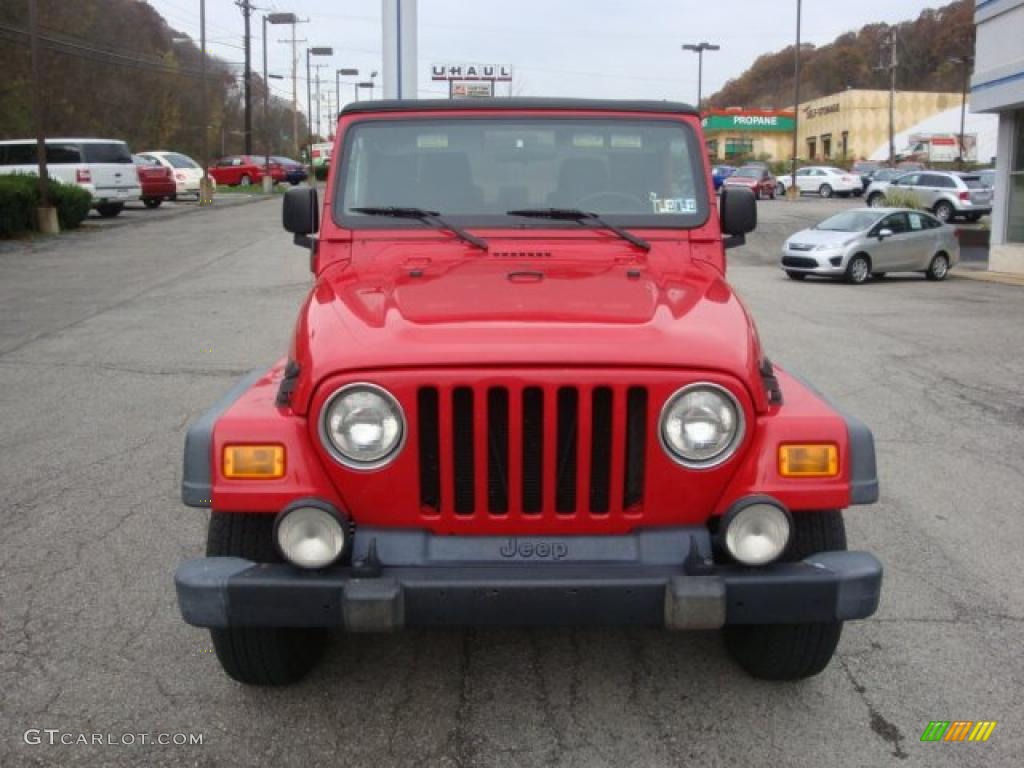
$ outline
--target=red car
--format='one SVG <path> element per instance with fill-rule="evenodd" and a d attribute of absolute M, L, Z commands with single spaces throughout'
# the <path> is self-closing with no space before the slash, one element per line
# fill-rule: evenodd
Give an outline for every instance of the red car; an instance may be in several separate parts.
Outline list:
<path fill-rule="evenodd" d="M 141 187 L 141 200 L 147 208 L 158 208 L 164 200 L 171 200 L 175 198 L 176 192 L 176 183 L 171 171 L 156 161 L 136 155 L 131 155 L 136 166 Z"/>
<path fill-rule="evenodd" d="M 729 652 L 749 674 L 774 680 L 803 678 L 823 671 L 834 653 L 844 621 L 871 616 L 880 600 L 881 564 L 868 552 L 847 551 L 841 509 L 878 500 L 873 438 L 868 428 L 767 358 L 750 315 L 725 279 L 726 253 L 756 227 L 756 203 L 750 190 L 728 185 L 716 206 L 699 114 L 690 106 L 666 102 L 510 98 L 483 104 L 457 100 L 368 101 L 347 105 L 339 117 L 335 155 L 322 208 L 315 188 L 297 186 L 284 195 L 283 223 L 296 243 L 310 250 L 313 285 L 300 310 L 286 357 L 243 378 L 187 430 L 182 501 L 211 511 L 205 556 L 180 563 L 174 581 L 185 621 L 208 629 L 226 674 L 247 684 L 293 683 L 312 668 L 333 627 L 363 633 L 442 625 L 652 625 L 674 630 L 721 629 Z"/>
<path fill-rule="evenodd" d="M 775 199 L 778 187 L 777 181 L 768 168 L 763 166 L 744 166 L 724 180 L 724 185 L 744 187 L 751 190 L 754 194 L 756 199 L 770 198 Z"/>
<path fill-rule="evenodd" d="M 267 173 L 267 166 L 264 157 L 241 155 L 220 158 L 209 169 L 209 173 L 218 184 L 232 186 L 247 186 L 261 183 L 263 178 Z M 280 163 L 271 161 L 268 172 L 275 183 L 285 181 L 288 173 Z"/>

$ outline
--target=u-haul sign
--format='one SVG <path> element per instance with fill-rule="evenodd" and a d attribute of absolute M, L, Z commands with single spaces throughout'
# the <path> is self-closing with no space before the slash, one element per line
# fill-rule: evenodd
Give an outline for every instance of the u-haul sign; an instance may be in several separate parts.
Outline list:
<path fill-rule="evenodd" d="M 448 63 L 432 64 L 431 80 L 436 81 L 487 81 L 508 82 L 512 81 L 512 66 L 504 65 L 465 63 L 454 64 Z"/>

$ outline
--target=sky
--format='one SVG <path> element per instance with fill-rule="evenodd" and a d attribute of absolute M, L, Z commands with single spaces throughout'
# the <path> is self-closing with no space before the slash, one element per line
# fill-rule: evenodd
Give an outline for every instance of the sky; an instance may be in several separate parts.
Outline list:
<path fill-rule="evenodd" d="M 748 68 L 758 56 L 791 45 L 795 37 L 797 0 L 418 0 L 419 93 L 421 98 L 447 96 L 445 84 L 430 82 L 430 64 L 472 62 L 512 65 L 513 71 L 512 95 L 666 99 L 697 102 L 697 55 L 680 50 L 681 44 L 707 41 L 721 46 L 721 51 L 704 53 L 703 93 L 706 97 Z M 299 43 L 299 102 L 305 104 L 305 46 L 332 46 L 335 56 L 313 60 L 329 65 L 320 70 L 325 115 L 327 90 L 334 99 L 337 68 L 358 67 L 360 78 L 343 78 L 341 105 L 354 98 L 353 80 L 363 80 L 381 68 L 381 0 L 251 0 L 259 10 L 253 14 L 253 68 L 262 68 L 261 13 L 291 11 L 310 22 L 296 26 Z M 925 8 L 945 4 L 946 0 L 803 0 L 802 40 L 820 45 L 871 22 L 894 23 L 914 18 Z M 212 53 L 231 62 L 243 62 L 243 15 L 233 0 L 207 0 L 207 37 Z M 291 45 L 282 41 L 290 37 L 291 26 L 268 26 L 268 71 L 287 79 L 270 81 L 275 95 L 291 98 Z M 176 29 L 199 40 L 199 0 L 147 0 Z"/>

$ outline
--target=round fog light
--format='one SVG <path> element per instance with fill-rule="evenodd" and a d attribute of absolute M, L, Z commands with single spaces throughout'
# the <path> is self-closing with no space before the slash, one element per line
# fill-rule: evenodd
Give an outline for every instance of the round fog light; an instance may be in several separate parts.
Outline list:
<path fill-rule="evenodd" d="M 325 567 L 336 561 L 345 549 L 347 536 L 343 519 L 328 508 L 305 503 L 284 510 L 278 518 L 275 533 L 279 551 L 287 561 L 299 567 L 312 569 Z"/>
<path fill-rule="evenodd" d="M 745 505 L 736 507 L 728 514 L 725 523 L 725 546 L 731 556 L 741 563 L 754 566 L 767 564 L 779 558 L 787 547 L 791 533 L 791 520 L 788 512 L 774 503 L 760 500 L 753 500 Z"/>

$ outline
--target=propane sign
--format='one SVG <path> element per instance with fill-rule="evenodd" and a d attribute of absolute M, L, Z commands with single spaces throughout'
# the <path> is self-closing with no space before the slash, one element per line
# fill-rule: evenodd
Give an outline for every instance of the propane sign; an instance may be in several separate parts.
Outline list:
<path fill-rule="evenodd" d="M 434 81 L 477 81 L 512 82 L 512 66 L 502 65 L 469 63 L 451 64 L 438 63 L 431 66 L 432 73 L 430 78 Z"/>

